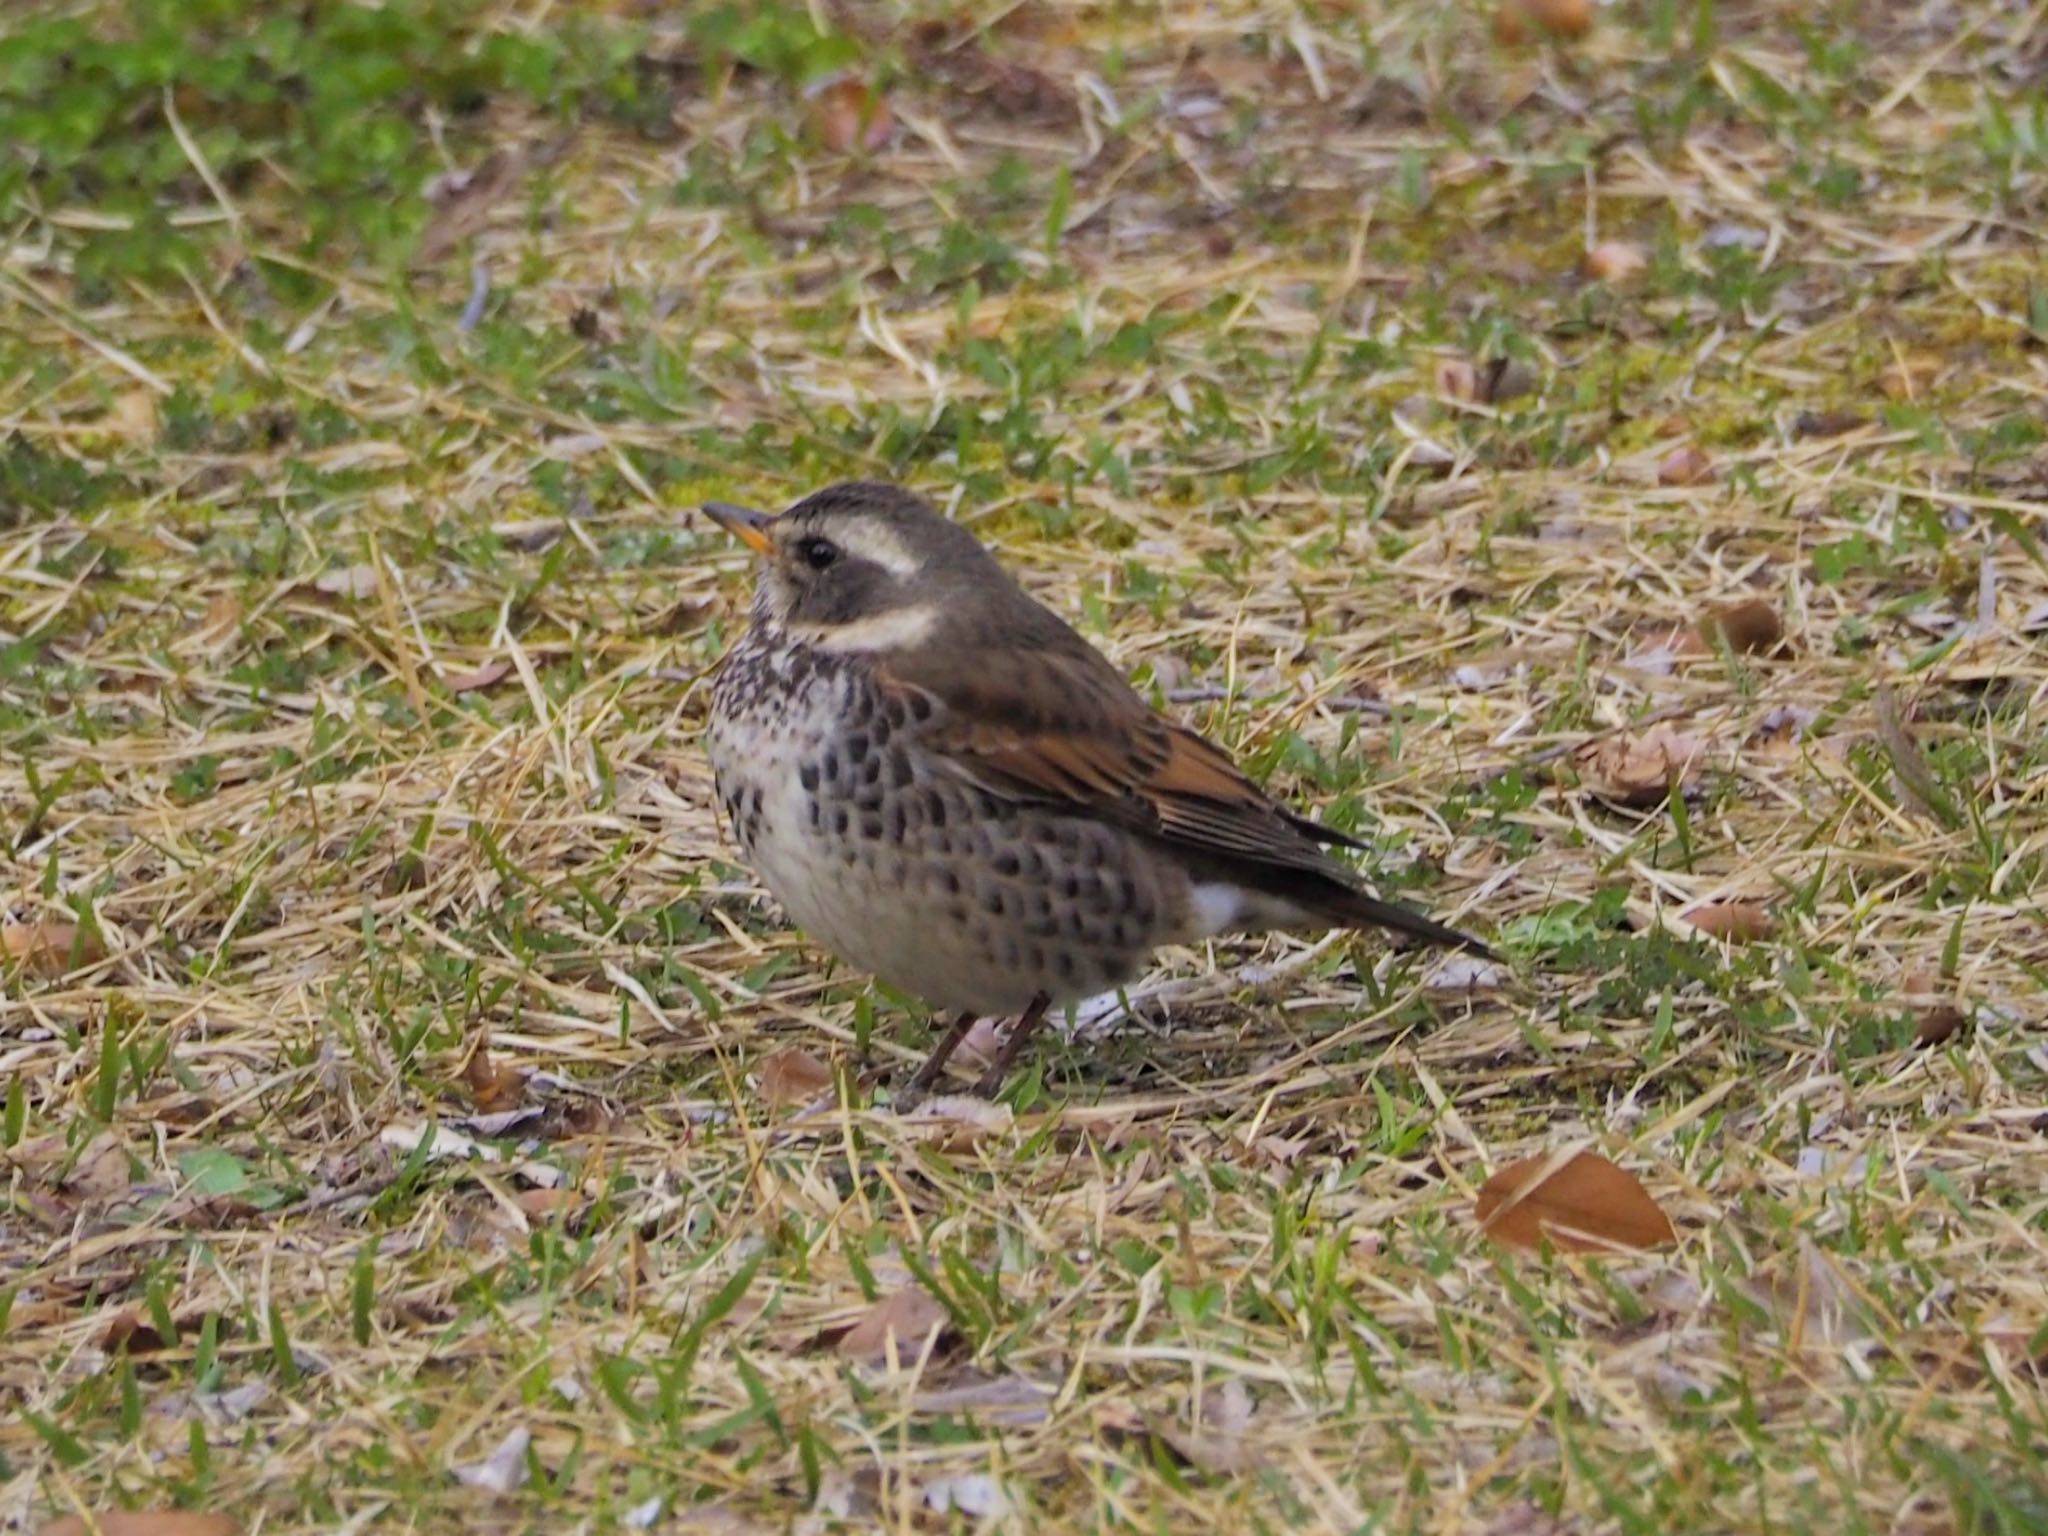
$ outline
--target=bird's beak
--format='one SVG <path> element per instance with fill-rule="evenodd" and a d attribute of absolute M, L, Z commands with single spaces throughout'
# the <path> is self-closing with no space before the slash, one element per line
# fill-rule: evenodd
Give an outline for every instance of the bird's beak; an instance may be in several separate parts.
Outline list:
<path fill-rule="evenodd" d="M 774 547 L 768 528 L 777 519 L 772 515 L 731 503 L 713 501 L 702 504 L 702 509 L 705 514 L 756 552 L 765 555 L 771 553 Z"/>

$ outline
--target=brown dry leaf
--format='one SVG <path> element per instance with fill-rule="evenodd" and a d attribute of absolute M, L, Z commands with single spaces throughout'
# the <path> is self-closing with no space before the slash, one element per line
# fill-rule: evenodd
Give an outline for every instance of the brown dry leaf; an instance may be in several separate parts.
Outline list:
<path fill-rule="evenodd" d="M 439 260 L 467 238 L 482 229 L 492 209 L 518 186 L 527 168 L 526 156 L 517 150 L 493 150 L 474 169 L 434 177 L 423 190 L 434 211 L 422 232 L 415 259 L 423 264 Z"/>
<path fill-rule="evenodd" d="M 530 1217 L 545 1217 L 575 1209 L 583 1203 L 583 1194 L 571 1186 L 521 1190 L 513 1196 L 513 1202 L 522 1213 Z"/>
<path fill-rule="evenodd" d="M 1897 354 L 1881 373 L 1878 380 L 1878 388 L 1887 399 L 1897 402 L 1913 402 L 1921 398 L 1940 376 L 1942 365 L 1939 359 Z"/>
<path fill-rule="evenodd" d="M 1880 684 L 1875 698 L 1879 737 L 1890 759 L 1900 790 L 1921 812 L 1944 827 L 1953 829 L 1960 819 L 1954 805 L 1939 782 L 1911 730 L 1908 715 L 1889 686 Z"/>
<path fill-rule="evenodd" d="M 1757 903 L 1732 901 L 1707 903 L 1689 909 L 1681 914 L 1681 920 L 1704 933 L 1732 944 L 1742 944 L 1766 939 L 1774 930 L 1775 922 L 1767 908 Z"/>
<path fill-rule="evenodd" d="M 158 433 L 159 421 L 156 395 L 151 389 L 139 388 L 122 394 L 115 400 L 103 420 L 107 429 L 124 438 L 146 442 L 154 440 Z"/>
<path fill-rule="evenodd" d="M 1469 403 L 1478 399 L 1479 391 L 1478 372 L 1471 363 L 1462 359 L 1441 359 L 1436 365 L 1434 373 L 1434 386 L 1436 394 L 1442 398 Z"/>
<path fill-rule="evenodd" d="M 200 645 L 210 648 L 223 642 L 239 627 L 243 614 L 242 604 L 232 592 L 222 592 L 216 594 L 209 602 L 204 615 L 190 637 Z"/>
<path fill-rule="evenodd" d="M 1592 0 L 1503 0 L 1495 15 L 1493 28 L 1496 39 L 1505 46 L 1519 46 L 1535 32 L 1562 39 L 1581 39 L 1591 28 L 1594 17 Z"/>
<path fill-rule="evenodd" d="M 757 1072 L 762 1100 L 773 1106 L 787 1106 L 809 1103 L 830 1091 L 834 1084 L 834 1075 L 829 1065 L 799 1048 L 787 1048 L 771 1054 L 760 1063 Z"/>
<path fill-rule="evenodd" d="M 112 1200 L 127 1195 L 133 1183 L 133 1165 L 125 1148 L 110 1133 L 90 1144 L 89 1150 L 83 1151 L 61 1182 L 65 1192 L 91 1200 Z"/>
<path fill-rule="evenodd" d="M 236 1536 L 240 1528 L 231 1517 L 211 1512 L 172 1510 L 136 1511 L 110 1510 L 97 1513 L 90 1521 L 76 1514 L 62 1516 L 42 1526 L 36 1536 L 92 1536 L 95 1531 L 101 1536 Z"/>
<path fill-rule="evenodd" d="M 1546 1240 L 1562 1250 L 1602 1252 L 1657 1247 L 1677 1241 L 1671 1222 L 1635 1176 L 1598 1154 L 1582 1151 L 1560 1162 L 1555 1154 L 1538 1155 L 1508 1165 L 1489 1178 L 1477 1196 L 1477 1216 L 1482 1231 L 1501 1242 L 1534 1250 Z"/>
<path fill-rule="evenodd" d="M 99 1338 L 99 1347 L 108 1353 L 125 1353 L 136 1356 L 163 1351 L 172 1342 L 164 1339 L 154 1324 L 148 1321 L 137 1311 L 130 1309 L 119 1312 L 104 1325 Z"/>
<path fill-rule="evenodd" d="M 477 1109 L 484 1113 L 500 1112 L 517 1107 L 523 1101 L 526 1078 L 519 1070 L 491 1058 L 487 1036 L 480 1039 L 464 1065 L 462 1079 Z"/>
<path fill-rule="evenodd" d="M 950 1322 L 950 1313 L 926 1292 L 913 1286 L 894 1291 L 868 1306 L 844 1332 L 838 1335 L 833 1345 L 842 1359 L 879 1365 L 887 1362 L 892 1340 L 897 1361 L 907 1363 L 921 1356 L 935 1331 L 943 1335 Z"/>
<path fill-rule="evenodd" d="M 1696 772 L 1706 747 L 1698 738 L 1676 731 L 1668 722 L 1659 722 L 1638 736 L 1609 736 L 1580 753 L 1580 766 L 1591 788 L 1604 798 L 1629 806 L 1648 807 L 1662 803 L 1673 790 L 1682 790 Z"/>
<path fill-rule="evenodd" d="M 98 963 L 107 954 L 104 946 L 95 935 L 70 922 L 39 921 L 0 925 L 0 952 L 10 962 L 19 962 L 24 970 L 39 976 L 54 977 Z"/>
<path fill-rule="evenodd" d="M 1591 281 L 1617 283 L 1635 277 L 1646 269 L 1649 259 L 1639 246 L 1629 242 L 1609 241 L 1594 246 L 1585 253 L 1581 261 L 1581 274 Z"/>
<path fill-rule="evenodd" d="M 1670 487 L 1689 487 L 1711 482 L 1715 477 L 1714 465 L 1709 455 L 1696 446 L 1688 444 L 1674 449 L 1660 460 L 1657 469 L 1657 480 L 1659 485 Z"/>
<path fill-rule="evenodd" d="M 379 574 L 375 564 L 365 562 L 324 570 L 314 577 L 311 584 L 316 591 L 329 595 L 367 598 L 375 595 L 379 588 Z"/>
<path fill-rule="evenodd" d="M 487 688 L 499 682 L 512 671 L 512 664 L 507 660 L 500 658 L 488 661 L 472 670 L 445 676 L 443 682 L 450 692 L 458 695 Z"/>
<path fill-rule="evenodd" d="M 1775 650 L 1784 638 L 1783 622 L 1775 606 L 1760 597 L 1713 608 L 1699 623 L 1699 636 L 1711 646 L 1719 636 L 1738 654 L 1761 655 Z"/>
<path fill-rule="evenodd" d="M 1860 412 L 1853 409 L 1835 409 L 1831 410 L 1802 412 L 1792 423 L 1792 432 L 1795 437 L 1806 439 L 1824 439 L 1843 435 L 1866 425 L 1867 418 Z"/>
<path fill-rule="evenodd" d="M 914 1106 L 900 1121 L 907 1128 L 922 1132 L 930 1145 L 945 1153 L 967 1152 L 986 1139 L 1007 1134 L 1014 1128 L 1015 1115 L 1008 1105 L 971 1095 L 936 1095 Z"/>
<path fill-rule="evenodd" d="M 886 99 L 861 80 L 843 79 L 821 88 L 811 100 L 811 117 L 820 140 L 827 149 L 837 153 L 848 153 L 857 149 L 871 153 L 884 147 L 894 130 L 894 117 Z"/>
<path fill-rule="evenodd" d="M 1923 1047 L 1945 1043 L 1968 1027 L 1969 1017 L 1959 1005 L 1949 985 L 1939 975 L 1921 970 L 1907 972 L 1902 981 L 1905 1000 L 1915 1014 L 1915 1042 Z"/>

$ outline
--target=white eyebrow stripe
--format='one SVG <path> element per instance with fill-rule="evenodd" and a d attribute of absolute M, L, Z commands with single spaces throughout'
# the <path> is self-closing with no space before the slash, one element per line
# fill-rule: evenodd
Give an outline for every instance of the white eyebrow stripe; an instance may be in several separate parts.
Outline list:
<path fill-rule="evenodd" d="M 845 543 L 851 553 L 879 565 L 899 579 L 907 579 L 918 574 L 924 564 L 887 524 L 873 518 L 863 518 L 853 527 L 854 536 Z"/>
<path fill-rule="evenodd" d="M 896 649 L 920 643 L 930 634 L 939 617 L 936 605 L 920 604 L 896 609 L 840 625 L 790 625 L 787 632 L 793 637 L 821 651 L 838 654 Z"/>

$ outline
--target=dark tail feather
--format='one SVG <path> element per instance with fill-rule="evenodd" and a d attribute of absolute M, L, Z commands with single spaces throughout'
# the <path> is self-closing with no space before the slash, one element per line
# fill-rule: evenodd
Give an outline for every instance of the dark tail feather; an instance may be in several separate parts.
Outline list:
<path fill-rule="evenodd" d="M 1320 905 L 1335 925 L 1357 928 L 1375 927 L 1403 935 L 1433 946 L 1461 949 L 1483 959 L 1496 959 L 1495 953 L 1479 939 L 1437 922 L 1414 908 L 1374 897 L 1361 892 L 1345 890 L 1332 896 Z"/>

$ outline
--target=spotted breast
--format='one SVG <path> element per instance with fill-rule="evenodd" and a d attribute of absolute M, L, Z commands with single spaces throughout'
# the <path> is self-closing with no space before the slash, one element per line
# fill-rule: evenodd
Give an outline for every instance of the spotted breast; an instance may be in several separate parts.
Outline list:
<path fill-rule="evenodd" d="M 955 772 L 921 740 L 930 709 L 917 694 L 884 693 L 867 670 L 758 623 L 731 653 L 714 687 L 708 747 L 719 796 L 737 839 L 765 886 L 809 935 L 853 965 L 944 1010 L 990 1015 L 1021 1011 L 1042 991 L 1061 1004 L 1122 984 L 1140 972 L 1151 950 L 1202 929 L 1192 882 L 1178 866 L 1141 856 L 1128 832 L 1101 822 L 997 798 Z"/>

